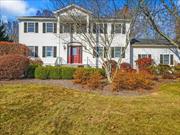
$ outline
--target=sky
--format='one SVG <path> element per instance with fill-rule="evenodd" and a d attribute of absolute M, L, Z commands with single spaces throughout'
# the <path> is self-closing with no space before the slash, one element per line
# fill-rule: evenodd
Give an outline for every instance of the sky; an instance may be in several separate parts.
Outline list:
<path fill-rule="evenodd" d="M 48 0 L 0 0 L 0 16 L 3 21 L 9 20 L 13 20 L 17 18 L 18 16 L 22 16 L 35 15 L 37 11 L 37 10 L 42 9 L 48 8 L 48 6 L 50 3 L 50 1 Z"/>
<path fill-rule="evenodd" d="M 46 9 L 51 9 L 52 7 L 50 0 L 0 0 L 0 19 L 2 19 L 5 23 L 8 20 L 14 20 L 19 16 L 31 16 L 36 14 L 37 10 Z M 178 2 L 180 6 L 180 0 Z"/>

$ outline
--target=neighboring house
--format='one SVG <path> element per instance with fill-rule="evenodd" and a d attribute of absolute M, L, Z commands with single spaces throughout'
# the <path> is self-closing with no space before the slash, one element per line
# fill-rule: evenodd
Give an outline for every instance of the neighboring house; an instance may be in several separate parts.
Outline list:
<path fill-rule="evenodd" d="M 103 21 L 95 23 L 91 23 L 94 19 L 91 12 L 83 8 L 76 5 L 70 5 L 54 12 L 54 17 L 48 17 L 28 16 L 19 18 L 19 42 L 27 45 L 31 50 L 31 57 L 40 57 L 43 61 L 45 65 L 67 64 L 78 65 L 82 65 L 97 66 L 97 62 L 100 67 L 102 64 L 101 60 L 97 58 L 93 51 L 84 40 L 81 40 L 80 32 L 76 26 L 72 24 L 72 22 L 68 16 L 69 12 L 76 12 L 77 17 L 83 17 L 83 22 L 84 23 L 80 24 L 85 33 L 92 32 L 98 40 L 96 33 L 97 24 L 101 29 L 100 34 L 109 34 L 113 33 L 114 36 L 111 47 L 111 58 L 117 61 L 125 48 L 126 42 L 126 33 L 129 28 L 130 24 L 129 19 L 125 19 L 121 17 L 117 18 L 103 18 Z M 135 67 L 134 61 L 141 57 L 151 56 L 157 64 L 161 63 L 168 64 L 172 65 L 176 63 L 180 63 L 178 56 L 180 54 L 179 50 L 176 50 L 177 55 L 170 50 L 168 45 L 161 42 L 162 46 L 158 43 L 154 43 L 136 42 L 136 43 L 129 45 L 125 51 L 122 61 L 124 62 L 131 63 Z M 106 48 L 99 46 L 98 51 L 100 55 L 104 56 Z M 177 49 L 171 46 L 170 46 L 173 50 Z M 91 50 L 91 54 L 86 51 Z M 95 42 L 94 47 L 98 44 Z"/>

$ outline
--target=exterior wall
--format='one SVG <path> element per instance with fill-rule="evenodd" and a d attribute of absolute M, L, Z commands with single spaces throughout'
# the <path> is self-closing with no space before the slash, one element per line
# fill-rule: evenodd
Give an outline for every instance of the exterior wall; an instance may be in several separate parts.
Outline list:
<path fill-rule="evenodd" d="M 131 53 L 132 51 L 131 58 L 132 56 L 133 66 L 135 68 L 137 68 L 135 61 L 138 59 L 138 54 L 151 54 L 152 59 L 154 60 L 155 64 L 160 64 L 160 54 L 172 54 L 174 58 L 174 64 L 179 63 L 180 63 L 180 50 L 178 50 L 174 48 L 168 49 L 170 48 L 161 47 L 163 48 L 157 47 L 159 48 L 155 47 L 133 47 Z M 176 53 L 173 52 L 175 51 Z"/>
<path fill-rule="evenodd" d="M 57 22 L 57 32 L 58 33 L 43 33 L 43 22 L 55 22 L 57 21 L 42 21 L 44 20 L 38 21 L 32 21 L 33 22 L 37 22 L 39 23 L 39 27 L 38 33 L 24 33 L 24 22 L 32 22 L 30 21 L 25 21 L 20 21 L 19 24 L 19 42 L 27 45 L 28 46 L 38 46 L 38 54 L 39 56 L 42 60 L 45 65 L 54 65 L 56 61 L 57 58 L 47 57 L 42 57 L 42 50 L 43 46 L 56 46 L 57 48 L 57 57 L 61 57 L 62 59 L 62 64 L 67 64 L 67 57 L 68 43 L 72 42 L 71 41 L 70 37 L 70 33 L 62 33 L 58 34 L 59 32 L 59 27 Z M 82 64 L 87 64 L 91 66 L 96 66 L 96 58 L 93 58 L 92 54 L 86 52 L 88 51 L 83 47 L 82 58 Z M 112 47 L 125 47 L 126 39 L 126 35 L 124 34 L 114 34 L 114 38 L 112 43 Z M 80 42 L 82 45 L 87 47 L 88 49 L 89 47 L 87 43 L 88 42 L 83 42 L 81 39 L 82 37 L 76 34 L 73 34 L 74 38 L 77 39 L 73 42 Z M 129 64 L 130 51 L 129 47 L 128 47 L 125 53 L 125 58 L 123 58 L 122 62 L 128 62 Z M 108 23 L 108 33 L 112 32 L 111 31 L 111 23 Z M 103 65 L 102 64 L 102 62 L 99 57 L 99 66 Z M 126 23 L 126 27 L 128 30 L 129 25 L 130 24 Z M 93 49 L 89 49 L 91 50 L 91 53 L 93 52 Z M 118 60 L 118 58 L 114 58 L 114 60 Z M 96 37 L 95 33 L 94 36 L 95 37 Z"/>
<path fill-rule="evenodd" d="M 57 46 L 57 54 L 59 54 L 59 50 L 57 34 L 53 33 L 43 33 L 43 29 L 42 31 L 43 26 L 41 25 L 43 25 L 43 21 L 38 21 L 39 24 L 38 29 L 39 27 L 38 33 L 24 33 L 24 22 L 30 22 L 31 21 L 26 21 L 22 22 L 21 20 L 19 23 L 19 42 L 24 44 L 28 46 L 38 46 L 38 54 L 39 56 L 46 65 L 53 65 L 55 62 L 56 58 L 50 58 L 52 57 L 47 58 L 43 58 L 42 55 L 42 47 L 45 46 Z M 35 22 L 37 21 L 32 21 Z"/>

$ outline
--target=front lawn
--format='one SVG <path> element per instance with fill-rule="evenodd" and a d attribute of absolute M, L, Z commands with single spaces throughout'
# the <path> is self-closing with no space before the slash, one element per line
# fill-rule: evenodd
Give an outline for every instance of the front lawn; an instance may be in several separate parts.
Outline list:
<path fill-rule="evenodd" d="M 180 134 L 180 82 L 161 85 L 159 90 L 149 95 L 139 96 L 106 96 L 90 93 L 77 91 L 60 87 L 36 84 L 10 84 L 0 85 L 0 134 L 5 135 L 18 135 L 22 134 L 29 135 L 29 134 L 36 135 L 109 135 L 176 135 Z"/>

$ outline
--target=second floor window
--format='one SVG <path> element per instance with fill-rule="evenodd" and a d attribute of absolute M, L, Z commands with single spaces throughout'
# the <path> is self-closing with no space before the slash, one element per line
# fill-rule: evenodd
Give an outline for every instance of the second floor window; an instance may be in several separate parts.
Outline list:
<path fill-rule="evenodd" d="M 57 31 L 57 24 L 55 23 L 43 23 L 43 33 L 56 33 Z"/>
<path fill-rule="evenodd" d="M 38 33 L 38 23 L 36 22 L 24 22 L 24 33 Z"/>
<path fill-rule="evenodd" d="M 106 23 L 102 24 L 95 24 L 95 22 L 92 26 L 92 30 L 94 34 L 97 32 L 107 34 L 107 24 Z"/>
<path fill-rule="evenodd" d="M 126 24 L 124 23 L 122 24 L 112 24 L 111 27 L 111 32 L 112 34 L 116 33 L 120 33 L 125 34 L 126 32 Z"/>
<path fill-rule="evenodd" d="M 60 33 L 69 33 L 74 32 L 74 25 L 72 24 L 67 24 L 69 23 L 65 24 L 60 24 Z"/>

